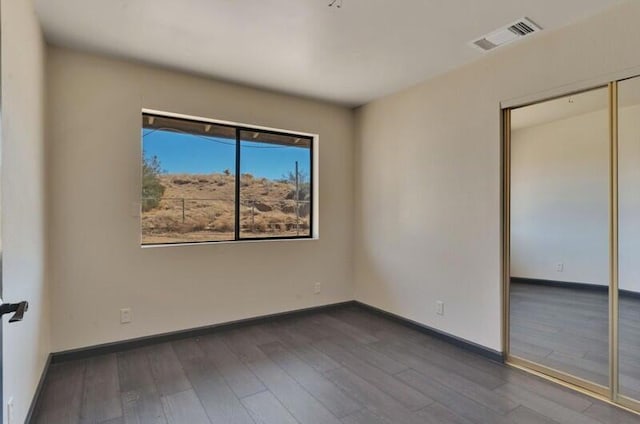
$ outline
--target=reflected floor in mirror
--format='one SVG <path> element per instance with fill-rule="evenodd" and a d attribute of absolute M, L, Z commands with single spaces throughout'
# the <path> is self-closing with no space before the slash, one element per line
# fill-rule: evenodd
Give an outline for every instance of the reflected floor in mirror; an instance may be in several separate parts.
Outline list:
<path fill-rule="evenodd" d="M 608 329 L 608 292 L 602 289 L 558 287 L 512 280 L 511 289 L 511 308 L 510 332 L 511 354 L 608 387 L 609 376 Z M 625 395 L 640 400 L 640 297 L 621 294 L 619 303 L 620 317 L 620 392 Z"/>

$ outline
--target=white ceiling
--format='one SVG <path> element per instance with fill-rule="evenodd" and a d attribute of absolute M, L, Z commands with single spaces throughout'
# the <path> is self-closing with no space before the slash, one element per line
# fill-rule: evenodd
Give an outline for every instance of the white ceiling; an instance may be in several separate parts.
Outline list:
<path fill-rule="evenodd" d="M 343 0 L 343 8 L 328 8 L 328 0 L 34 0 L 47 39 L 54 44 L 136 60 L 273 90 L 332 101 L 354 106 L 393 92 L 480 58 L 484 54 L 467 45 L 470 41 L 525 16 L 530 17 L 548 32 L 599 12 L 622 0 Z"/>

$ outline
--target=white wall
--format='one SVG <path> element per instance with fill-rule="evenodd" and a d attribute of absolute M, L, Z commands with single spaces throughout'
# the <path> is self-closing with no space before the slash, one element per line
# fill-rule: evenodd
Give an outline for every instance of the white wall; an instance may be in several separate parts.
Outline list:
<path fill-rule="evenodd" d="M 513 131 L 511 137 L 511 276 L 516 277 L 604 285 L 609 285 L 609 127 L 608 109 Z M 562 272 L 557 271 L 557 263 L 565 264 Z M 603 95 L 606 100 L 606 90 Z"/>
<path fill-rule="evenodd" d="M 640 65 L 638 52 L 640 33 L 637 18 L 640 14 L 640 2 L 629 2 L 596 17 L 558 31 L 547 33 L 489 55 L 483 60 L 362 107 L 357 114 L 356 181 L 356 295 L 357 299 L 496 350 L 501 350 L 501 146 L 500 102 L 587 80 Z M 435 315 L 435 300 L 445 301 L 445 316 Z"/>
<path fill-rule="evenodd" d="M 212 324 L 249 317 L 353 299 L 352 270 L 353 170 L 353 111 L 323 103 L 276 94 L 51 47 L 48 53 L 48 140 L 51 144 L 49 184 L 51 219 L 52 300 L 54 304 L 52 338 L 55 351 Z M 139 202 L 141 149 L 140 140 L 141 111 L 142 107 L 191 115 L 319 134 L 320 207 L 320 239 L 313 241 L 264 242 L 180 247 L 140 248 L 140 218 L 132 216 L 132 203 Z M 119 308 L 133 307 L 133 324 L 119 325 Z M 322 282 L 322 294 L 313 295 L 314 282 Z"/>
<path fill-rule="evenodd" d="M 43 131 L 44 79 L 44 43 L 31 1 L 1 0 L 2 28 L 2 211 L 4 300 L 13 302 L 26 300 L 31 304 L 23 322 L 8 325 L 8 317 L 3 318 L 3 387 L 5 400 L 14 399 L 15 424 L 24 420 L 50 350 L 50 316 L 46 276 L 46 218 L 44 182 L 45 162 L 45 147 Z"/>

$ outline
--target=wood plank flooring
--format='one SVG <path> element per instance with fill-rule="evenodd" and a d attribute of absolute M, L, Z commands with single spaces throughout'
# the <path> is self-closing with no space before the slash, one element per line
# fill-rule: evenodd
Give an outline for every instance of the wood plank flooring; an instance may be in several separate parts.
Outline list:
<path fill-rule="evenodd" d="M 428 424 L 617 424 L 640 423 L 640 417 L 509 367 L 491 361 L 406 327 L 356 306 L 348 306 L 336 310 L 230 330 L 203 337 L 186 339 L 98 357 L 53 365 L 49 371 L 34 422 L 48 424 L 105 423 L 168 424 Z"/>
<path fill-rule="evenodd" d="M 511 282 L 511 350 L 514 355 L 575 375 L 608 387 L 609 375 L 609 352 L 608 293 L 582 289 L 555 287 L 517 282 Z M 620 392 L 626 396 L 640 400 L 640 299 L 623 295 L 619 301 L 620 385 Z"/>

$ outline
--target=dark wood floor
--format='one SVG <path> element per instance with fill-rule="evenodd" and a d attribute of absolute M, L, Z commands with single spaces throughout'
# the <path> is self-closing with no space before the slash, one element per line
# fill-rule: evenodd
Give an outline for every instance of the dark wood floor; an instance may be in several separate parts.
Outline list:
<path fill-rule="evenodd" d="M 597 291 L 511 282 L 511 352 L 516 355 L 606 386 L 609 384 L 609 350 L 608 293 Z M 619 309 L 619 342 L 620 392 L 625 395 L 640 400 L 640 298 L 625 296 L 620 296 Z"/>
<path fill-rule="evenodd" d="M 236 329 L 196 339 L 189 339 L 52 366 L 46 382 L 36 422 L 51 424 L 65 423 L 288 424 L 526 424 L 615 424 L 640 423 L 640 417 L 514 369 L 485 359 L 354 306 L 328 312 Z"/>

